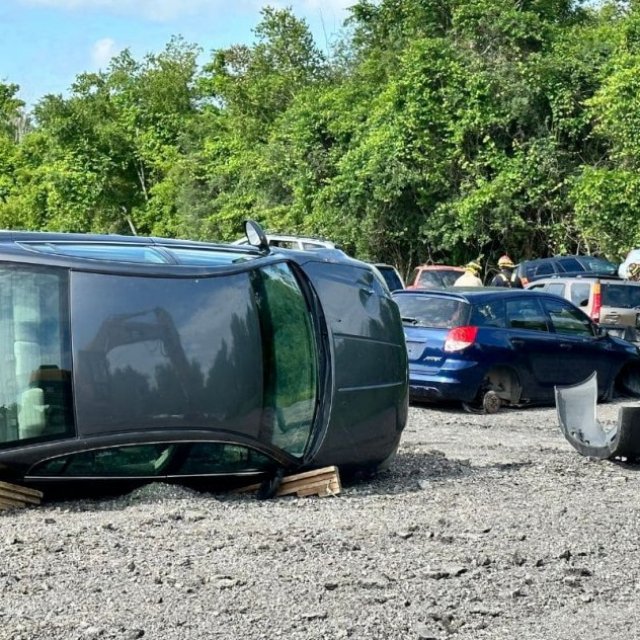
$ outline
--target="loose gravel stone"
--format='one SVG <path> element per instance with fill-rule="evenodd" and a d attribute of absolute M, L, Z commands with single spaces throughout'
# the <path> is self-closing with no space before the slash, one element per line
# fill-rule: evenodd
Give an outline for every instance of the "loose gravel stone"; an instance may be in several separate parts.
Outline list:
<path fill-rule="evenodd" d="M 566 442 L 559 431 L 554 409 L 503 410 L 492 416 L 467 414 L 454 407 L 431 408 L 413 406 L 396 462 L 390 470 L 366 482 L 346 483 L 340 497 L 258 501 L 249 496 L 201 493 L 176 485 L 152 484 L 125 495 L 105 499 L 47 503 L 37 508 L 0 512 L 0 640 L 127 640 L 131 639 L 196 640 L 203 638 L 373 639 L 541 640 L 549 638 L 576 640 L 625 640 L 638 634 L 635 602 L 639 588 L 638 524 L 640 466 L 582 459 Z M 614 424 L 620 402 L 599 406 L 600 421 Z"/>

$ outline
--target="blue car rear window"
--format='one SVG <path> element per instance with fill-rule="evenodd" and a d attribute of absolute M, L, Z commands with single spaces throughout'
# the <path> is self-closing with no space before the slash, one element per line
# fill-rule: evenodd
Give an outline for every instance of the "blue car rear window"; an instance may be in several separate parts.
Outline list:
<path fill-rule="evenodd" d="M 402 295 L 395 298 L 400 310 L 403 321 L 418 326 L 437 328 L 451 328 L 465 325 L 469 316 L 469 304 L 461 300 L 432 296 L 408 296 Z"/>

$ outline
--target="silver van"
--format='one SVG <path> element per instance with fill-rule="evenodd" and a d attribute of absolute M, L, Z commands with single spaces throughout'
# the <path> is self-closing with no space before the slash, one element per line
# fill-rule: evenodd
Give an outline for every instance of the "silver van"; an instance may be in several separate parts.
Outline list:
<path fill-rule="evenodd" d="M 590 277 L 555 277 L 537 280 L 526 287 L 529 289 L 542 290 L 562 297 L 572 302 L 581 309 L 593 320 L 608 330 L 609 334 L 634 342 L 640 342 L 640 283 L 614 279 Z"/>

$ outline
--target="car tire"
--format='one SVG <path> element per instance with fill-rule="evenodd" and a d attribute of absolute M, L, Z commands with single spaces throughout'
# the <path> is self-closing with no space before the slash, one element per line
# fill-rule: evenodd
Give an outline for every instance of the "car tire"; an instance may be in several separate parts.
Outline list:
<path fill-rule="evenodd" d="M 627 366 L 619 373 L 616 379 L 616 388 L 620 390 L 623 394 L 634 397 L 640 397 L 640 366 Z"/>

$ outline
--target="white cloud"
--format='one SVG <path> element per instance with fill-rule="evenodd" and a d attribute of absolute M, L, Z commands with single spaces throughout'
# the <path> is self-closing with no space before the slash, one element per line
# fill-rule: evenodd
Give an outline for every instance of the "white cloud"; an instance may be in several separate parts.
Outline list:
<path fill-rule="evenodd" d="M 95 67 L 102 68 L 106 67 L 111 59 L 120 51 L 120 49 L 112 38 L 104 38 L 95 42 L 91 50 L 91 58 Z"/>

